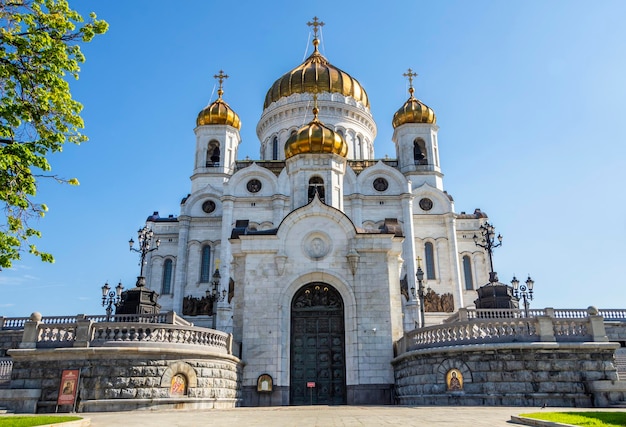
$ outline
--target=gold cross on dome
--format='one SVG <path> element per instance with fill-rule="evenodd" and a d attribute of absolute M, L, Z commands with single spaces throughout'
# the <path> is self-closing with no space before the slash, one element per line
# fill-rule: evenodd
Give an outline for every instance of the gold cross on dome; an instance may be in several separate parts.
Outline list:
<path fill-rule="evenodd" d="M 325 23 L 324 22 L 317 20 L 319 19 L 315 16 L 313 19 L 313 22 L 307 22 L 307 26 L 313 27 L 314 35 L 315 38 L 317 38 L 317 34 L 320 26 L 321 27 L 325 25 Z"/>
<path fill-rule="evenodd" d="M 219 74 L 213 76 L 216 80 L 217 78 L 219 82 L 219 86 L 218 93 L 223 92 L 223 81 L 229 77 L 228 75 L 224 74 L 223 70 L 221 70 L 220 69 Z"/>
<path fill-rule="evenodd" d="M 418 263 L 418 267 L 422 268 L 421 267 L 421 263 L 422 259 L 418 256 L 416 259 L 416 260 Z"/>
<path fill-rule="evenodd" d="M 409 80 L 409 85 L 412 89 L 413 85 L 413 78 L 418 76 L 418 74 L 413 72 L 413 71 L 410 67 L 407 72 L 408 73 L 403 73 L 403 76 L 408 78 Z"/>

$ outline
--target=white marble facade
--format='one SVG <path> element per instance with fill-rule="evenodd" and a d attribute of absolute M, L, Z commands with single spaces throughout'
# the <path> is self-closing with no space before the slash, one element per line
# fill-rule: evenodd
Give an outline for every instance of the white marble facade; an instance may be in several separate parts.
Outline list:
<path fill-rule="evenodd" d="M 266 106 L 256 128 L 260 146 L 259 161 L 237 160 L 237 152 L 240 141 L 238 120 L 219 123 L 198 119 L 194 167 L 190 194 L 183 200 L 179 217 L 160 218 L 156 212 L 147 222 L 161 242 L 159 250 L 151 253 L 146 268 L 147 286 L 161 294 L 159 301 L 164 311 L 174 310 L 196 324 L 231 332 L 242 347 L 242 358 L 245 362 L 243 386 L 253 390 L 260 374 L 271 374 L 276 390 L 285 390 L 278 404 L 290 404 L 289 389 L 293 373 L 292 305 L 299 290 L 311 283 L 325 283 L 336 290 L 342 299 L 344 334 L 345 403 L 377 403 L 381 397 L 370 397 L 393 383 L 393 343 L 407 331 L 419 326 L 419 303 L 409 290 L 416 287 L 417 257 L 426 273 L 425 285 L 439 295 L 451 294 L 454 311 L 473 304 L 478 287 L 488 282 L 488 266 L 484 252 L 471 240 L 487 217 L 479 211 L 469 214 L 455 212 L 453 199 L 445 192 L 438 150 L 436 122 L 406 122 L 395 127 L 393 138 L 396 148 L 396 159 L 375 160 L 374 143 L 377 128 L 368 105 L 348 94 L 325 90 L 317 86 L 315 93 L 289 93 Z M 285 143 L 291 134 L 313 118 L 311 110 L 315 102 L 319 109 L 319 121 L 342 136 L 349 149 L 345 157 L 332 152 L 312 152 L 285 158 Z M 215 306 L 215 316 L 184 314 L 184 297 L 202 298 L 211 287 L 216 268 L 220 274 L 220 291 L 226 290 L 229 296 Z M 451 313 L 427 311 L 426 325 L 438 323 Z M 311 178 L 317 178 L 323 188 L 323 202 L 311 188 Z M 400 282 L 406 283 L 404 294 Z"/>

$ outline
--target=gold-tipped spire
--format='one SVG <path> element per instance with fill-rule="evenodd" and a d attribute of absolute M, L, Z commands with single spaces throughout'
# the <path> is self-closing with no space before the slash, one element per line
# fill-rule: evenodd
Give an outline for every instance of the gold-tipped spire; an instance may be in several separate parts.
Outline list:
<path fill-rule="evenodd" d="M 314 122 L 319 122 L 318 115 L 319 111 L 317 103 L 317 93 L 314 93 L 313 96 L 313 105 L 312 112 L 314 116 L 313 121 Z"/>
<path fill-rule="evenodd" d="M 221 99 L 223 94 L 223 81 L 229 77 L 228 75 L 224 74 L 223 70 L 219 70 L 219 74 L 213 76 L 216 80 L 217 78 L 219 83 L 218 94 L 218 98 Z"/>
<path fill-rule="evenodd" d="M 408 99 L 400 109 L 393 115 L 392 125 L 394 129 L 404 124 L 411 123 L 436 124 L 436 117 L 434 111 L 429 107 L 416 98 L 414 96 L 413 78 L 419 74 L 413 72 L 413 71 L 410 67 L 405 74 L 403 72 L 403 76 L 408 78 L 409 82 L 409 91 L 410 95 Z"/>
<path fill-rule="evenodd" d="M 403 73 L 403 76 L 408 78 L 409 82 L 409 89 L 410 97 L 412 98 L 414 97 L 413 78 L 418 76 L 418 74 L 413 72 L 412 68 L 408 68 L 407 73 Z"/>
<path fill-rule="evenodd" d="M 218 74 L 214 75 L 214 78 L 218 80 L 219 84 L 218 91 L 218 99 L 202 110 L 198 115 L 196 122 L 197 126 L 212 125 L 228 125 L 237 129 L 241 129 L 241 122 L 239 117 L 235 112 L 222 98 L 224 92 L 223 89 L 223 83 L 225 79 L 230 78 L 221 69 Z"/>

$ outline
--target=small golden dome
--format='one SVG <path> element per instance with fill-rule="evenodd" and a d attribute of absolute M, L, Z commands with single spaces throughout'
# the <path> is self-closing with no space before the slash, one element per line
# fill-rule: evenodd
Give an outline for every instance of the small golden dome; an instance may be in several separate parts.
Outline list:
<path fill-rule="evenodd" d="M 360 102 L 369 109 L 369 102 L 367 94 L 359 82 L 347 73 L 332 65 L 328 61 L 318 50 L 319 39 L 313 38 L 314 52 L 301 65 L 277 79 L 267 93 L 264 104 L 264 109 L 274 102 L 296 93 L 321 93 L 325 92 L 336 93 L 351 97 Z"/>
<path fill-rule="evenodd" d="M 222 84 L 224 79 L 229 77 L 220 70 L 220 74 L 213 76 L 219 80 L 218 99 L 203 109 L 198 115 L 196 122 L 197 126 L 212 125 L 230 125 L 240 131 L 241 123 L 239 116 L 235 112 L 222 98 L 223 93 Z"/>
<path fill-rule="evenodd" d="M 317 107 L 313 107 L 314 118 L 310 123 L 302 127 L 296 132 L 289 137 L 285 144 L 285 158 L 287 159 L 299 154 L 316 154 L 331 153 L 346 157 L 348 152 L 348 146 L 343 137 L 338 133 L 322 124 L 317 117 L 318 111 Z"/>
<path fill-rule="evenodd" d="M 411 86 L 409 89 L 410 95 L 409 99 L 404 104 L 393 116 L 392 125 L 394 129 L 401 125 L 408 123 L 415 123 L 436 124 L 436 116 L 433 110 L 413 96 L 414 89 Z"/>

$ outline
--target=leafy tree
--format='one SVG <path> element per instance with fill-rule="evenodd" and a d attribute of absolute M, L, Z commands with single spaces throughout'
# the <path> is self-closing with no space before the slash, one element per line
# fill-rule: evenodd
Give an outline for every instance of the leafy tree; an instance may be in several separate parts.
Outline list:
<path fill-rule="evenodd" d="M 105 33 L 109 25 L 92 14 L 88 22 L 77 12 L 69 8 L 68 0 L 0 0 L 0 202 L 3 206 L 4 219 L 0 215 L 0 267 L 10 267 L 26 249 L 43 261 L 54 262 L 52 255 L 38 250 L 29 240 L 42 234 L 28 223 L 35 217 L 43 217 L 47 209 L 45 204 L 34 201 L 40 179 L 50 179 L 78 186 L 78 180 L 61 178 L 50 173 L 51 167 L 46 156 L 61 151 L 66 142 L 79 144 L 88 138 L 79 132 L 84 127 L 80 114 L 83 106 L 72 98 L 67 76 L 78 78 L 79 66 L 85 59 L 78 44 L 91 41 L 95 35 Z"/>

